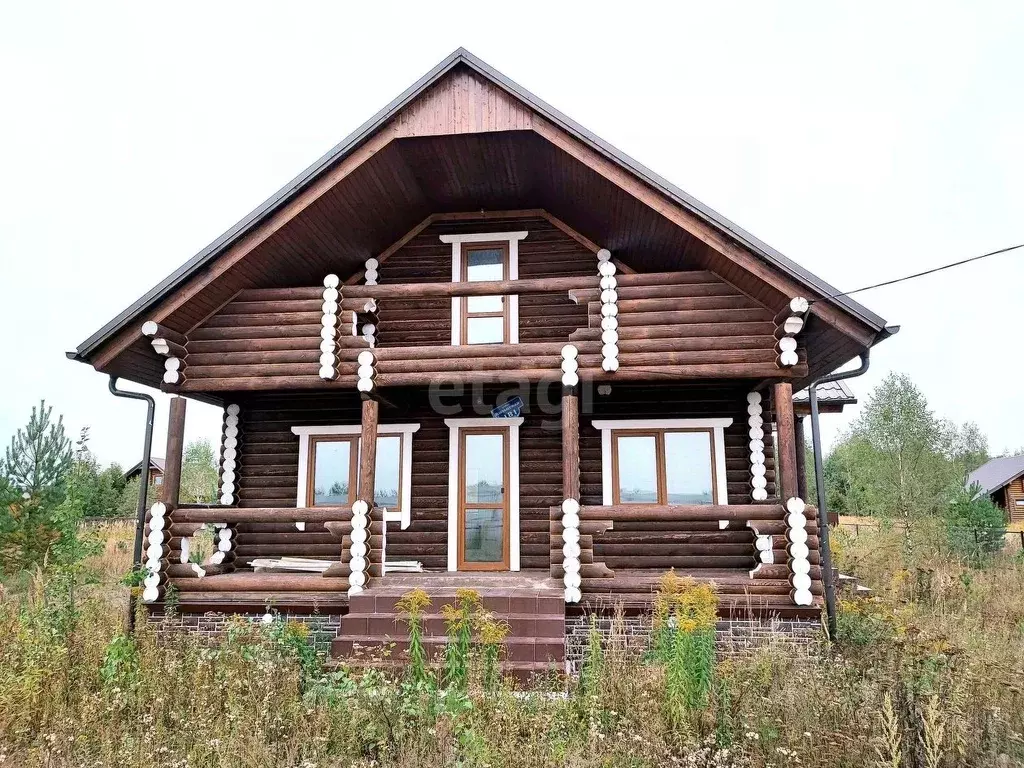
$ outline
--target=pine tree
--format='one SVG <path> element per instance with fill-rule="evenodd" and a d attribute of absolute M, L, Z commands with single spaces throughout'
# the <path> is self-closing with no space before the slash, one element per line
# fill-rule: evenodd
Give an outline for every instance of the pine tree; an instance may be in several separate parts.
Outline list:
<path fill-rule="evenodd" d="M 52 406 L 47 407 L 43 399 L 38 408 L 33 407 L 28 426 L 17 431 L 6 451 L 4 468 L 11 484 L 20 491 L 57 501 L 63 496 L 64 484 L 72 462 L 72 443 L 66 436 L 63 424 L 63 417 L 59 416 L 55 424 L 51 422 Z"/>

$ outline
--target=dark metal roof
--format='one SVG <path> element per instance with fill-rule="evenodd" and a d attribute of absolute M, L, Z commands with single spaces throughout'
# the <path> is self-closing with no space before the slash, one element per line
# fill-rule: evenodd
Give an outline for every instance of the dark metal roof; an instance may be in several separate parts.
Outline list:
<path fill-rule="evenodd" d="M 993 493 L 1024 474 L 1024 454 L 1016 456 L 993 458 L 969 475 L 965 484 L 969 488 L 976 483 L 981 486 L 981 493 L 987 495 Z"/>
<path fill-rule="evenodd" d="M 857 403 L 857 398 L 843 380 L 819 383 L 816 388 L 818 400 L 823 403 L 842 405 L 851 405 Z M 794 394 L 793 403 L 809 403 L 809 390 L 805 389 Z"/>
<path fill-rule="evenodd" d="M 396 114 L 458 65 L 467 66 L 525 103 L 533 110 L 617 164 L 627 169 L 676 203 L 725 232 L 756 255 L 816 292 L 828 297 L 839 293 L 836 289 L 627 155 L 621 152 L 496 70 L 463 48 L 459 47 L 394 100 L 257 208 L 82 343 L 75 352 L 67 353 L 70 359 L 83 360 L 111 336 L 139 317 L 143 311 L 219 255 L 252 227 L 289 200 L 327 168 L 351 153 Z M 854 300 L 841 296 L 830 300 L 876 331 L 880 340 L 887 335 L 884 320 Z"/>
<path fill-rule="evenodd" d="M 154 469 L 162 473 L 165 472 L 165 459 L 160 457 L 151 457 L 150 462 L 150 469 Z M 142 462 L 141 459 L 138 463 L 124 473 L 124 477 L 127 478 L 136 473 L 141 471 Z"/>

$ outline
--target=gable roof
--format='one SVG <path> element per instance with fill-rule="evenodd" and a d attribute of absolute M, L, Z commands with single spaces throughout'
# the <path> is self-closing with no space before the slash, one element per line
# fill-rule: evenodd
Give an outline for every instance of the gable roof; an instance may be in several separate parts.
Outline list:
<path fill-rule="evenodd" d="M 857 403 L 857 399 L 853 392 L 843 380 L 818 383 L 816 389 L 819 402 L 841 405 L 851 405 Z M 794 394 L 793 403 L 809 403 L 809 390 L 805 389 Z"/>
<path fill-rule="evenodd" d="M 1000 457 L 992 459 L 973 472 L 969 474 L 966 483 L 968 488 L 977 483 L 981 488 L 981 493 L 989 495 L 997 491 L 1024 474 L 1024 454 L 1016 456 Z"/>
<path fill-rule="evenodd" d="M 195 275 L 264 220 L 290 201 L 328 169 L 351 154 L 401 111 L 458 66 L 465 66 L 497 87 L 525 104 L 539 115 L 618 166 L 624 169 L 695 216 L 726 234 L 760 259 L 826 299 L 873 330 L 875 343 L 889 335 L 883 319 L 849 297 L 836 295 L 839 291 L 724 217 L 627 155 L 621 152 L 464 49 L 459 47 L 389 104 L 248 215 L 78 346 L 68 357 L 83 362 L 102 345 L 130 324 L 140 320 L 144 312 Z"/>
<path fill-rule="evenodd" d="M 161 457 L 151 457 L 150 462 L 150 470 L 156 470 L 162 474 L 165 470 L 165 459 Z M 137 473 L 141 472 L 142 462 L 141 459 L 138 463 L 124 473 L 124 477 L 128 478 Z"/>

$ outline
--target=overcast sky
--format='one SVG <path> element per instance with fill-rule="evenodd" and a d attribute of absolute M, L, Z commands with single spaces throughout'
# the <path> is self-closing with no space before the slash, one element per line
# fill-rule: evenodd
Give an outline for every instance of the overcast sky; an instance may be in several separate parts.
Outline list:
<path fill-rule="evenodd" d="M 140 457 L 144 406 L 111 397 L 105 377 L 63 355 L 274 192 L 459 45 L 844 291 L 1024 241 L 1024 3 L 676 3 L 666 10 L 638 2 L 608 4 L 498 3 L 175 3 L 33 2 L 6 3 L 0 11 L 0 367 L 0 439 L 5 445 L 41 397 L 56 406 L 72 434 L 88 424 L 99 459 L 131 465 Z M 1020 406 L 1024 353 L 1024 250 L 919 280 L 857 297 L 903 331 L 876 349 L 871 372 L 853 385 L 864 396 L 889 370 L 908 373 L 940 416 L 979 423 L 996 451 L 1024 446 L 1024 410 Z M 219 412 L 192 402 L 187 437 L 219 436 Z M 159 395 L 154 456 L 164 454 L 167 397 Z M 828 440 L 855 414 L 825 417 Z"/>

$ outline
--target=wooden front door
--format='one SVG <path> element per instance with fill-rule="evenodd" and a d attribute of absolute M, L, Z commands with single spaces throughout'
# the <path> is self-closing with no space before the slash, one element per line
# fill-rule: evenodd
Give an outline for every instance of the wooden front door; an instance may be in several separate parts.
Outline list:
<path fill-rule="evenodd" d="M 459 452 L 458 556 L 458 570 L 508 570 L 510 566 L 509 445 L 509 431 L 506 426 L 460 429 Z"/>

